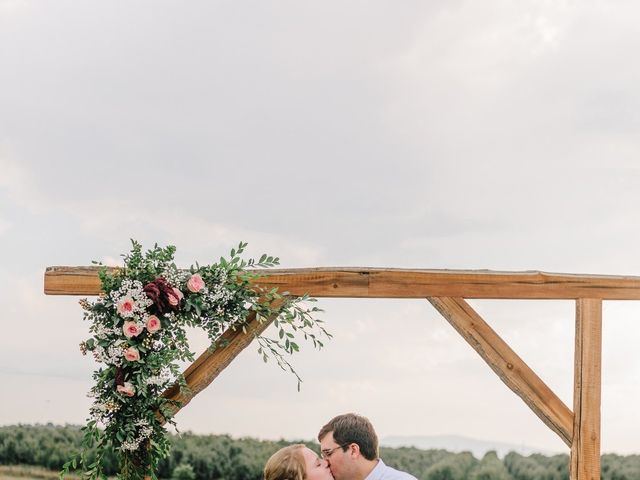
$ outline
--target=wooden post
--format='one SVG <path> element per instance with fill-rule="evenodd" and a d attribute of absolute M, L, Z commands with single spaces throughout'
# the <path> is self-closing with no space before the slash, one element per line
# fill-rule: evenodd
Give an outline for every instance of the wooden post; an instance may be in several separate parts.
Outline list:
<path fill-rule="evenodd" d="M 601 377 L 602 323 L 602 300 L 580 298 L 576 303 L 575 365 L 574 376 L 574 416 L 573 439 L 571 447 L 571 480 L 600 480 L 600 437 Z"/>

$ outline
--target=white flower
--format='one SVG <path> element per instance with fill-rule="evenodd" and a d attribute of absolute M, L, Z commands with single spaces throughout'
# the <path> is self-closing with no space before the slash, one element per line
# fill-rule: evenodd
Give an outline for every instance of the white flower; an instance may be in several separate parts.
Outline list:
<path fill-rule="evenodd" d="M 125 440 L 120 447 L 120 450 L 125 451 L 135 451 L 139 448 L 140 442 L 135 441 Z"/>
<path fill-rule="evenodd" d="M 117 341 L 109 346 L 107 349 L 99 345 L 94 348 L 93 353 L 94 359 L 99 363 L 104 363 L 108 365 L 119 366 L 122 364 L 122 358 L 124 353 L 122 347 L 121 348 L 122 341 Z"/>
<path fill-rule="evenodd" d="M 165 381 L 162 377 L 158 376 L 152 376 L 146 379 L 146 385 L 155 385 L 159 386 L 166 382 Z"/>
<path fill-rule="evenodd" d="M 119 289 L 111 292 L 109 297 L 116 307 L 118 314 L 123 318 L 139 318 L 146 314 L 146 308 L 154 302 L 145 294 L 142 283 L 138 280 L 124 279 Z"/>
<path fill-rule="evenodd" d="M 140 446 L 142 442 L 148 438 L 150 438 L 153 433 L 153 428 L 151 427 L 146 419 L 140 419 L 134 422 L 134 424 L 138 428 L 137 437 L 134 439 L 128 439 L 123 442 L 120 447 L 120 450 L 125 451 L 136 451 Z"/>

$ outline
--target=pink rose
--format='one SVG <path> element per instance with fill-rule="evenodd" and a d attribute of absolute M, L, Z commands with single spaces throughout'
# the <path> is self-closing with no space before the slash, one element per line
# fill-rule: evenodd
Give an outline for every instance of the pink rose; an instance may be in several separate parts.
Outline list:
<path fill-rule="evenodd" d="M 133 315 L 134 302 L 132 298 L 126 297 L 120 301 L 117 306 L 117 310 L 119 314 L 123 317 L 128 317 Z"/>
<path fill-rule="evenodd" d="M 128 347 L 124 352 L 124 356 L 127 360 L 131 362 L 138 361 L 140 360 L 140 355 L 138 350 L 134 347 Z"/>
<path fill-rule="evenodd" d="M 170 305 L 175 307 L 176 306 L 180 303 L 179 296 L 178 298 L 175 294 L 175 292 L 171 292 L 173 293 L 168 294 L 167 298 Z"/>
<path fill-rule="evenodd" d="M 187 287 L 191 292 L 196 293 L 200 291 L 205 285 L 203 280 L 201 276 L 199 274 L 195 274 L 191 276 L 187 282 Z"/>
<path fill-rule="evenodd" d="M 171 306 L 178 306 L 181 301 L 184 297 L 184 295 L 178 288 L 172 287 L 172 291 L 167 295 L 168 301 Z"/>
<path fill-rule="evenodd" d="M 146 327 L 149 333 L 154 333 L 161 329 L 161 323 L 158 317 L 154 315 L 152 315 L 147 318 L 146 325 Z"/>
<path fill-rule="evenodd" d="M 135 388 L 133 386 L 130 382 L 124 382 L 124 384 L 122 385 L 118 385 L 116 390 L 126 396 L 130 397 L 134 396 L 135 392 Z"/>
<path fill-rule="evenodd" d="M 123 327 L 122 327 L 124 335 L 128 338 L 135 337 L 142 333 L 143 328 L 135 322 L 131 321 L 125 321 Z"/>

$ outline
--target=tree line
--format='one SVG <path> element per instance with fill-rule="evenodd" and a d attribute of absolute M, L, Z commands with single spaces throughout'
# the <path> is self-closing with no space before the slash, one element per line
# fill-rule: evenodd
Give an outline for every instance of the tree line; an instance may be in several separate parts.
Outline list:
<path fill-rule="evenodd" d="M 501 460 L 494 451 L 477 460 L 470 452 L 454 453 L 443 450 L 423 450 L 409 447 L 391 448 L 382 447 L 380 454 L 387 464 L 411 473 L 421 480 L 569 480 L 569 456 L 565 454 L 549 456 L 538 454 L 524 456 L 512 451 Z M 160 478 L 182 480 L 261 480 L 263 467 L 269 456 L 280 448 L 292 443 L 306 443 L 311 449 L 318 451 L 317 442 L 266 441 L 249 438 L 233 438 L 227 435 L 198 435 L 189 432 L 172 436 L 172 454 L 161 463 L 158 473 Z M 0 465 L 34 465 L 57 471 L 79 448 L 82 434 L 78 426 L 58 426 L 50 425 L 21 425 L 0 427 Z M 602 458 L 602 480 L 640 480 L 640 455 L 627 455 L 604 454 Z M 107 455 L 107 473 L 114 475 L 118 470 L 116 455 Z"/>

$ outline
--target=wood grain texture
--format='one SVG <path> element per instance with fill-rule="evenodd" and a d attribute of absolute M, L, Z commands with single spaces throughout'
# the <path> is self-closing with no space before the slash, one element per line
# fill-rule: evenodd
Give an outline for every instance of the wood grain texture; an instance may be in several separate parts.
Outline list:
<path fill-rule="evenodd" d="M 436 308 L 474 349 L 508 387 L 518 395 L 546 425 L 559 435 L 568 446 L 572 445 L 573 414 L 563 402 L 509 346 L 473 309 L 463 298 L 428 298 L 429 302 Z"/>
<path fill-rule="evenodd" d="M 598 299 L 579 299 L 576 303 L 575 367 L 574 374 L 574 434 L 571 449 L 571 480 L 600 480 L 600 433 L 601 411 L 601 362 L 602 340 L 602 301 Z"/>
<path fill-rule="evenodd" d="M 581 275 L 530 271 L 526 272 L 499 272 L 484 270 L 475 271 L 387 269 L 371 268 L 334 268 L 281 269 L 260 271 L 265 275 L 255 283 L 267 288 L 277 287 L 280 292 L 288 292 L 292 295 L 308 294 L 315 297 L 390 298 L 458 297 L 463 298 L 507 299 L 569 299 L 588 298 L 640 300 L 640 277 L 618 276 Z M 44 278 L 44 292 L 51 295 L 98 295 L 101 291 L 97 275 L 98 267 L 59 267 L 47 267 Z"/>
<path fill-rule="evenodd" d="M 207 350 L 203 353 L 185 370 L 184 375 L 189 389 L 188 393 L 182 394 L 178 386 L 171 387 L 163 393 L 164 397 L 181 403 L 180 407 L 176 406 L 172 408 L 174 414 L 189 403 L 194 397 L 212 383 L 223 370 L 253 341 L 256 336 L 261 334 L 271 323 L 276 318 L 277 314 L 267 319 L 258 320 L 254 312 L 252 312 L 244 329 L 228 330 L 221 336 L 215 344 L 216 348 L 212 351 Z M 272 303 L 272 308 L 278 309 L 282 302 Z"/>

